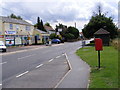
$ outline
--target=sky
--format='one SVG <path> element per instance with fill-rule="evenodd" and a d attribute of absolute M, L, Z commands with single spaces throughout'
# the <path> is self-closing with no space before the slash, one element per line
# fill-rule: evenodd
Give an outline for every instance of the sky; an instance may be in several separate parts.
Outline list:
<path fill-rule="evenodd" d="M 102 5 L 102 9 L 103 13 L 106 13 L 107 17 L 113 17 L 114 21 L 114 22 L 117 26 L 118 22 L 118 4 L 119 0 L 0 0 L 0 16 L 7 16 L 13 13 L 20 16 L 25 20 L 33 24 L 37 23 L 37 18 L 38 16 L 42 19 L 44 23 L 49 22 L 51 26 L 53 26 L 54 29 L 56 24 L 57 26 L 59 22 L 60 23 L 61 23 L 68 26 L 75 26 L 75 22 L 76 22 L 76 26 L 79 30 L 80 32 L 84 27 L 84 25 L 88 23 L 91 17 L 96 10 L 96 6 L 100 3 Z"/>

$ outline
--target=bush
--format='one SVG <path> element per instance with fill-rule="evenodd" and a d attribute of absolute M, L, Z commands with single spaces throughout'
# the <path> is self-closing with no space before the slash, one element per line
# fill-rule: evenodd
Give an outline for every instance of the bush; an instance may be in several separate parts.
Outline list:
<path fill-rule="evenodd" d="M 74 39 L 75 38 L 73 34 L 69 33 L 67 34 L 66 34 L 65 38 L 68 40 Z"/>
<path fill-rule="evenodd" d="M 119 45 L 120 39 L 118 38 L 114 39 L 113 39 L 111 43 L 112 46 L 119 50 L 120 50 L 120 43 Z"/>
<path fill-rule="evenodd" d="M 56 38 L 56 34 L 55 33 L 51 33 L 53 34 L 50 34 L 50 39 L 52 39 Z"/>

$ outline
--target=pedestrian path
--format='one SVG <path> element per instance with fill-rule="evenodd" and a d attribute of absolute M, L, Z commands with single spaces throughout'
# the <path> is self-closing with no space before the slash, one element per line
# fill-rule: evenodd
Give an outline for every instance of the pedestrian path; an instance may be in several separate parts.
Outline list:
<path fill-rule="evenodd" d="M 89 83 L 89 79 L 90 69 L 89 65 L 83 61 L 77 56 L 76 56 L 75 52 L 70 52 L 68 53 L 67 53 L 69 61 L 71 65 L 71 67 L 72 67 L 70 72 L 69 73 L 61 82 L 56 88 L 87 88 Z"/>

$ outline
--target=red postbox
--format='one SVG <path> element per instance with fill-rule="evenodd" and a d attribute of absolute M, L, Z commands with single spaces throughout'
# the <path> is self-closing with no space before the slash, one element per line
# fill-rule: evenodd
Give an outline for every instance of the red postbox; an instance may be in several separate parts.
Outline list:
<path fill-rule="evenodd" d="M 96 51 L 100 51 L 104 49 L 103 48 L 102 39 L 98 38 L 95 38 L 95 47 Z"/>

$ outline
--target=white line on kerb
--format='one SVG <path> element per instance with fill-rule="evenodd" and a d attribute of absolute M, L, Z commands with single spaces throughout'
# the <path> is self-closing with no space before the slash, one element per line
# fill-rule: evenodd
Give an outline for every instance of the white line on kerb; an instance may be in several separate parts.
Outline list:
<path fill-rule="evenodd" d="M 61 57 L 59 56 L 55 57 L 57 58 Z"/>
<path fill-rule="evenodd" d="M 8 62 L 2 62 L 4 63 L 0 63 L 0 65 L 2 65 Z"/>
<path fill-rule="evenodd" d="M 16 78 L 20 77 L 28 73 L 30 71 L 27 71 L 23 73 L 16 76 Z"/>
<path fill-rule="evenodd" d="M 35 67 L 38 68 L 42 66 L 44 64 L 41 64 L 37 66 Z"/>
<path fill-rule="evenodd" d="M 55 59 L 51 59 L 47 62 L 51 62 Z"/>
<path fill-rule="evenodd" d="M 64 54 L 66 57 L 67 61 L 70 68 L 70 69 L 62 78 L 57 84 L 54 88 L 57 88 L 60 84 L 66 77 L 71 71 L 72 69 L 71 65 L 68 58 L 66 53 Z"/>
<path fill-rule="evenodd" d="M 34 54 L 30 55 L 19 58 L 17 59 L 22 59 L 32 56 L 36 55 L 37 54 Z"/>

